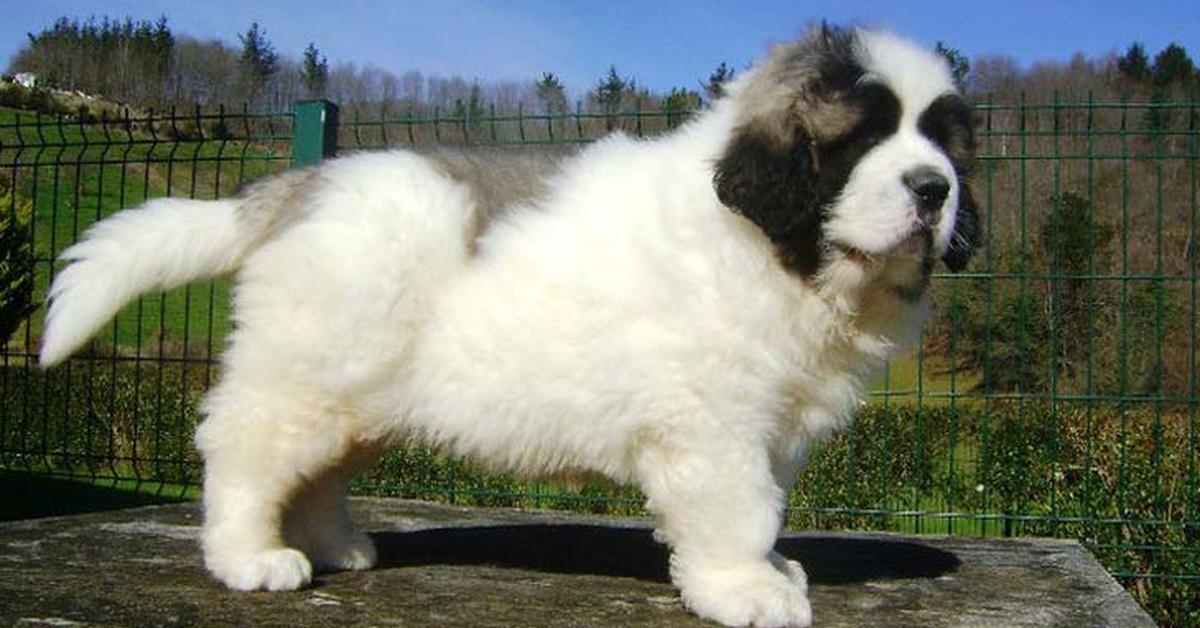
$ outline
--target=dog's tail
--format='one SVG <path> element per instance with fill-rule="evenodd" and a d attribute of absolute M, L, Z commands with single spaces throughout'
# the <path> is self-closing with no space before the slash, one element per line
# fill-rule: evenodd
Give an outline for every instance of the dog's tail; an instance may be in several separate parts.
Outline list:
<path fill-rule="evenodd" d="M 256 202 L 255 186 L 246 195 L 232 199 L 209 201 L 172 198 L 153 199 L 138 208 L 119 212 L 91 227 L 82 240 L 65 250 L 59 258 L 71 262 L 55 278 L 49 291 L 49 303 L 39 362 L 47 368 L 64 360 L 130 301 L 150 291 L 170 289 L 200 279 L 217 276 L 235 270 L 246 253 L 255 248 L 275 223 L 281 204 Z M 269 184 L 258 184 L 258 189 L 269 188 Z"/>

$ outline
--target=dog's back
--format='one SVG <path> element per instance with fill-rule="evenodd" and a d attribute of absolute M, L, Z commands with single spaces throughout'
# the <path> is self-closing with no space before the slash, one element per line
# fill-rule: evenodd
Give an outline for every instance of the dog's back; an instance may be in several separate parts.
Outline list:
<path fill-rule="evenodd" d="M 414 151 L 428 159 L 452 178 L 470 188 L 475 208 L 476 227 L 478 234 L 485 232 L 489 224 L 515 208 L 533 205 L 551 189 L 550 182 L 559 174 L 564 163 L 578 153 L 578 147 L 561 145 L 535 146 L 514 147 L 438 147 Z"/>

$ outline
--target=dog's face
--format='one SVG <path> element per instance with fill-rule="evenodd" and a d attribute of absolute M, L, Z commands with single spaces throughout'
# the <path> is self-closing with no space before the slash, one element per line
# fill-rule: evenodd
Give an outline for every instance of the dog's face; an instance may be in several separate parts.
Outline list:
<path fill-rule="evenodd" d="M 814 277 L 833 260 L 848 260 L 875 268 L 881 278 L 908 299 L 920 297 L 937 258 L 955 272 L 965 266 L 979 237 L 978 217 L 965 180 L 970 168 L 974 149 L 970 108 L 955 89 L 947 63 L 939 56 L 890 35 L 822 27 L 800 42 L 781 47 L 729 90 L 737 105 L 738 124 L 714 171 L 714 186 L 722 203 L 756 223 L 774 243 L 783 265 L 805 277 Z"/>

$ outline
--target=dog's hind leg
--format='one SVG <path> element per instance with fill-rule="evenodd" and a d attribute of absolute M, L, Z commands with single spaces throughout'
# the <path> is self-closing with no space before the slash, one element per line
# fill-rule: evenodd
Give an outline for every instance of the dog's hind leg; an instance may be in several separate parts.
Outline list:
<path fill-rule="evenodd" d="M 349 463 L 359 452 L 389 437 L 393 407 L 391 392 L 404 371 L 418 328 L 430 317 L 438 292 L 466 263 L 473 207 L 469 191 L 416 154 L 361 154 L 323 165 L 317 188 L 299 191 L 278 202 L 297 203 L 288 222 L 243 261 L 234 295 L 235 327 L 223 357 L 222 381 L 206 398 L 204 423 L 197 432 L 197 443 L 206 463 L 203 546 L 207 567 L 223 582 L 234 589 L 296 589 L 310 581 L 313 566 L 364 568 L 373 561 L 369 540 L 350 526 L 343 501 Z"/>
<path fill-rule="evenodd" d="M 355 447 L 343 460 L 341 464 L 305 482 L 292 501 L 285 515 L 284 536 L 288 545 L 303 550 L 316 570 L 361 570 L 373 568 L 377 559 L 376 550 L 370 538 L 352 522 L 347 503 L 347 482 L 358 472 L 374 463 L 378 458 L 380 449 L 370 446 Z"/>
<path fill-rule="evenodd" d="M 197 444 L 205 459 L 203 550 L 206 566 L 222 582 L 235 590 L 293 590 L 311 582 L 312 564 L 302 551 L 288 546 L 284 528 L 285 518 L 294 499 L 306 493 L 320 495 L 324 504 L 340 507 L 340 481 L 336 472 L 357 446 L 351 431 L 343 429 L 321 404 L 309 399 L 268 396 L 222 384 L 210 394 L 206 406 L 208 417 L 197 432 Z"/>

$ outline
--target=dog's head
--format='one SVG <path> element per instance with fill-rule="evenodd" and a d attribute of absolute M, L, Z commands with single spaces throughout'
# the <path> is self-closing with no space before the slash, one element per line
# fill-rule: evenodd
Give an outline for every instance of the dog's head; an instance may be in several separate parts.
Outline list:
<path fill-rule="evenodd" d="M 714 172 L 714 186 L 721 202 L 758 225 L 772 241 L 784 266 L 804 277 L 813 277 L 833 260 L 849 260 L 881 268 L 899 294 L 915 298 L 923 291 L 937 258 L 954 272 L 965 267 L 979 238 L 979 220 L 965 180 L 971 166 L 974 148 L 970 108 L 956 89 L 947 63 L 942 57 L 892 35 L 864 30 L 845 30 L 822 26 L 798 42 L 780 46 L 764 61 L 729 88 L 738 120 Z"/>

